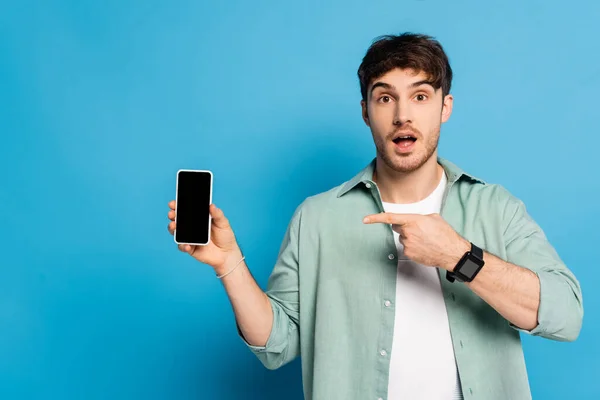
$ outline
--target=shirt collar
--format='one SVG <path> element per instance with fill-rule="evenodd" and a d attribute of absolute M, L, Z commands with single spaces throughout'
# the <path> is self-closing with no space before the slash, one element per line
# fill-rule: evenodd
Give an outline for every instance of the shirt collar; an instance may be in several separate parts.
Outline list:
<path fill-rule="evenodd" d="M 373 173 L 375 169 L 376 161 L 375 157 L 371 162 L 349 181 L 344 184 L 340 190 L 337 197 L 341 197 L 359 184 L 369 183 L 373 184 Z M 448 160 L 438 156 L 437 159 L 438 163 L 443 167 L 448 177 L 448 183 L 453 183 L 464 177 L 486 185 L 485 181 L 473 175 L 466 172 L 456 165 Z"/>

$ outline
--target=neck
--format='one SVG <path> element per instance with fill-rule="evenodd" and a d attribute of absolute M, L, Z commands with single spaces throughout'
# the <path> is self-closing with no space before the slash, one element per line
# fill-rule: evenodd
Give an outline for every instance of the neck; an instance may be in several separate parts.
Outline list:
<path fill-rule="evenodd" d="M 437 163 L 437 151 L 420 167 L 416 170 L 409 172 L 398 172 L 388 167 L 378 155 L 376 161 L 376 167 L 373 175 L 373 179 L 378 185 L 382 201 L 390 203 L 405 204 L 417 202 L 424 199 L 433 192 L 439 183 L 444 171 L 442 166 Z"/>

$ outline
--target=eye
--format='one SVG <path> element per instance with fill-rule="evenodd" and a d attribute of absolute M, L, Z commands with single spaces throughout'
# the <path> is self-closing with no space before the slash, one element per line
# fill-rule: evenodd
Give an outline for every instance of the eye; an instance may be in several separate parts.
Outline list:
<path fill-rule="evenodd" d="M 384 103 L 388 103 L 392 100 L 390 96 L 384 95 L 382 96 L 377 100 L 380 102 Z"/>
<path fill-rule="evenodd" d="M 417 99 L 417 101 L 421 102 L 427 99 L 427 96 L 428 95 L 420 93 L 422 94 L 417 94 L 415 98 Z"/>

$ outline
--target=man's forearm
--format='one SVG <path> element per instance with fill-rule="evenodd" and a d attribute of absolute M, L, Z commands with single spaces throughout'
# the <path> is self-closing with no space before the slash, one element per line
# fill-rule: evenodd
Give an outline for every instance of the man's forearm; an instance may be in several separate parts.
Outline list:
<path fill-rule="evenodd" d="M 265 346 L 270 334 L 273 324 L 273 314 L 269 299 L 264 292 L 258 285 L 249 270 L 245 262 L 243 261 L 234 271 L 221 279 L 231 303 L 237 323 L 246 341 L 253 346 Z M 222 271 L 216 271 L 219 275 L 230 271 L 242 257 L 241 251 L 237 251 L 231 258 L 232 261 L 223 267 Z"/>
<path fill-rule="evenodd" d="M 528 269 L 509 263 L 489 253 L 484 252 L 484 266 L 472 282 L 464 283 L 505 318 L 518 327 L 527 330 L 535 328 L 538 324 L 537 318 L 540 301 L 540 283 L 536 274 Z"/>

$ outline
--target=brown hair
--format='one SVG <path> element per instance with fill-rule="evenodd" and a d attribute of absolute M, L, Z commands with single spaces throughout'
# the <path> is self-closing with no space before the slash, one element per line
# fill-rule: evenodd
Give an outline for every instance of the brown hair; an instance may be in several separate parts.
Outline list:
<path fill-rule="evenodd" d="M 435 89 L 442 88 L 442 98 L 450 92 L 452 73 L 448 58 L 439 42 L 430 36 L 408 32 L 397 35 L 384 35 L 375 39 L 366 53 L 358 70 L 358 75 L 362 98 L 366 103 L 367 99 L 367 90 L 371 82 L 379 77 L 396 68 L 407 69 L 413 69 L 417 72 L 423 72 L 427 74 L 430 82 Z"/>

